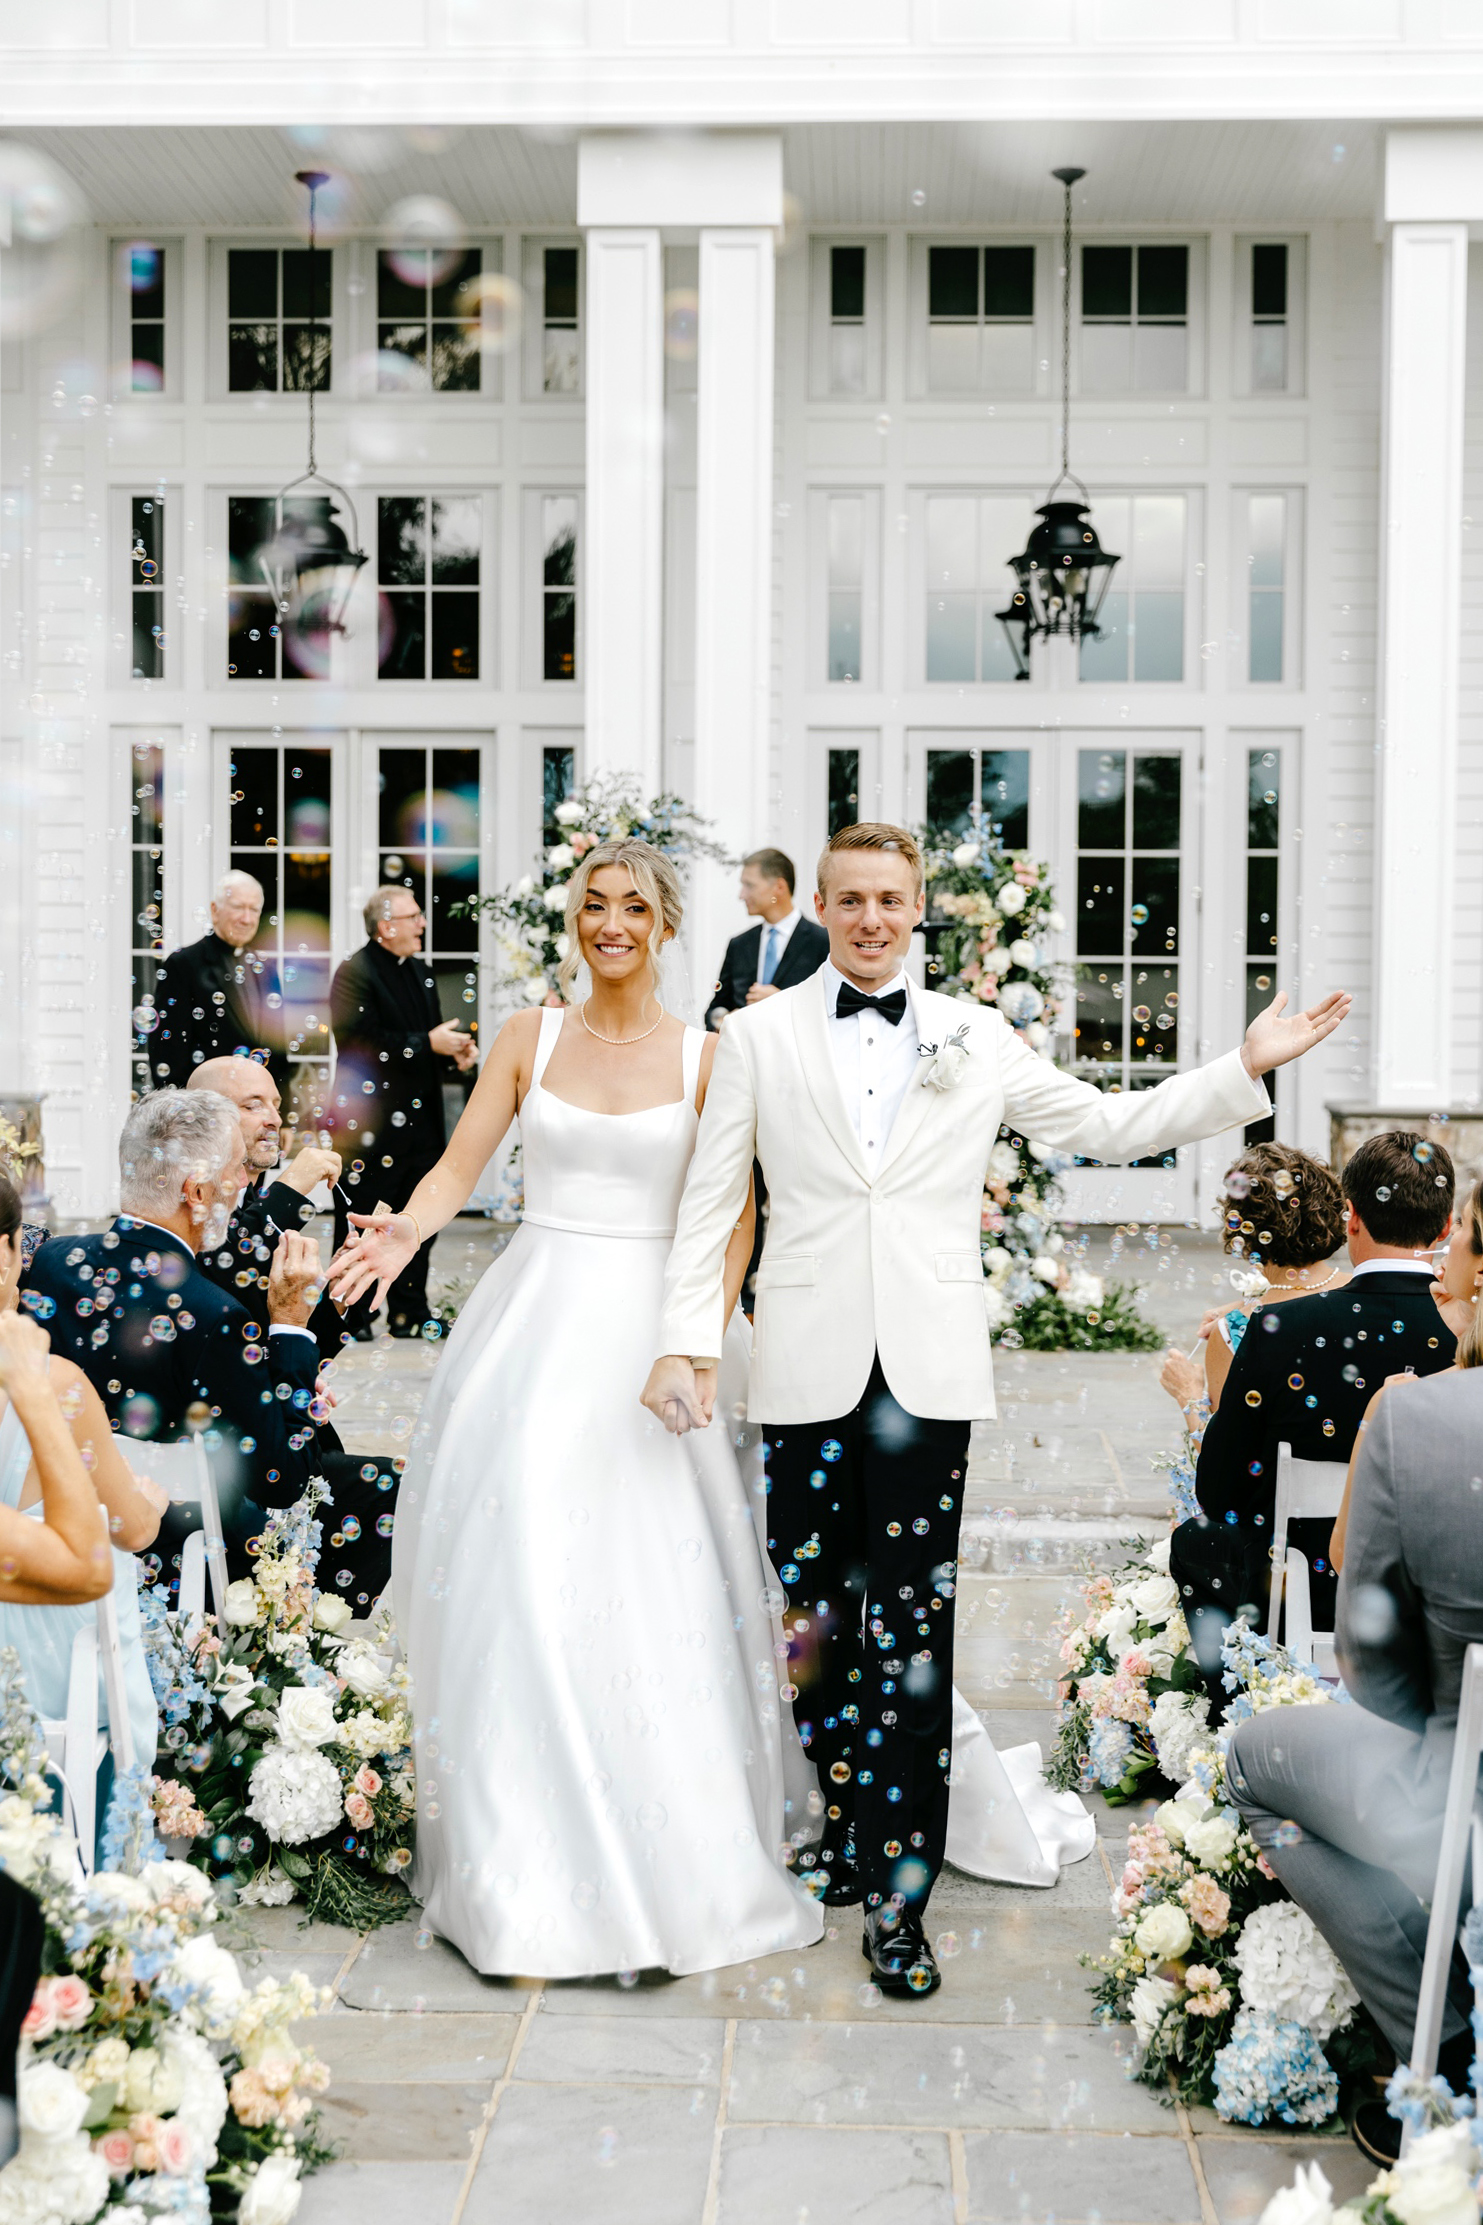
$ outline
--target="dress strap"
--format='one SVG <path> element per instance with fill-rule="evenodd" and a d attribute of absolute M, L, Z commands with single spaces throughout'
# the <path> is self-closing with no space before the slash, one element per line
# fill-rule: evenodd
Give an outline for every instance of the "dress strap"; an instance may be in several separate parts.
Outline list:
<path fill-rule="evenodd" d="M 565 1016 L 565 1007 L 542 1007 L 540 1017 L 540 1028 L 532 1075 L 531 1089 L 539 1085 L 561 1031 Z"/>
<path fill-rule="evenodd" d="M 690 1107 L 694 1107 L 699 1081 L 702 1057 L 706 1039 L 706 1031 L 686 1025 L 682 1046 L 682 1076 L 684 1100 Z"/>

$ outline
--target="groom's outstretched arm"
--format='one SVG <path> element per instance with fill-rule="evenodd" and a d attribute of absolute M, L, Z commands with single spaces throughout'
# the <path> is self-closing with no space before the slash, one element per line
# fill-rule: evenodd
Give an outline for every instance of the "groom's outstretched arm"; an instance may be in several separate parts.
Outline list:
<path fill-rule="evenodd" d="M 734 1024 L 722 1034 L 714 1060 L 667 1269 L 659 1348 L 660 1355 L 718 1359 L 725 1330 L 724 1267 L 728 1243 L 746 1202 L 756 1144 L 757 1109 L 752 1074 L 740 1040 L 745 1029 Z"/>
<path fill-rule="evenodd" d="M 1033 1140 L 1073 1154 L 1113 1162 L 1128 1161 L 1268 1117 L 1271 1107 L 1266 1091 L 1234 1051 L 1197 1070 L 1174 1075 L 1148 1090 L 1109 1094 L 1039 1058 L 1005 1025 L 999 1043 L 1006 1124 Z"/>

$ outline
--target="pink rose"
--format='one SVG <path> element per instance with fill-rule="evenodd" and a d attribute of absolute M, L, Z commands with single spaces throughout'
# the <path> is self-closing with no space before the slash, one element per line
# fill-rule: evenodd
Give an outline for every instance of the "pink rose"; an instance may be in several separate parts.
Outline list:
<path fill-rule="evenodd" d="M 183 2176 L 190 2168 L 193 2156 L 193 2147 L 190 2135 L 177 2118 L 164 2122 L 156 2144 L 160 2168 L 172 2176 Z"/>
<path fill-rule="evenodd" d="M 383 1788 L 383 1781 L 379 1774 L 369 1765 L 365 1765 L 356 1774 L 353 1781 L 354 1788 L 368 1798 L 373 1798 Z"/>
<path fill-rule="evenodd" d="M 119 2128 L 107 2132 L 94 2142 L 94 2150 L 102 2159 L 112 2176 L 121 2177 L 127 2175 L 133 2164 L 135 2153 L 135 2143 L 127 2130 Z"/>
<path fill-rule="evenodd" d="M 596 837 L 590 833 L 580 832 L 572 835 L 570 845 L 576 857 L 581 858 L 595 843 Z"/>
<path fill-rule="evenodd" d="M 373 1821 L 373 1812 L 368 1801 L 360 1792 L 352 1791 L 347 1797 L 344 1804 L 346 1816 L 359 1829 L 367 1828 Z"/>
<path fill-rule="evenodd" d="M 79 1976 L 69 1973 L 55 1978 L 51 1985 L 51 2009 L 59 2029 L 70 2032 L 78 2030 L 89 2020 L 93 2005 L 91 1993 L 86 1983 Z"/>
<path fill-rule="evenodd" d="M 52 1982 L 43 1978 L 38 1984 L 31 2005 L 26 2014 L 21 2027 L 22 2037 L 39 2042 L 52 2035 L 57 2028 L 57 2019 L 52 2000 Z"/>

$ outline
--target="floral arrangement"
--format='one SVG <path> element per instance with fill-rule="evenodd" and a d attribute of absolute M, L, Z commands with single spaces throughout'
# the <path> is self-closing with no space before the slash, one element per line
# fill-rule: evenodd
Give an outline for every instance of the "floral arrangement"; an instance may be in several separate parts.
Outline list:
<path fill-rule="evenodd" d="M 985 828 L 975 839 L 961 840 L 929 827 L 920 833 L 931 923 L 935 931 L 933 985 L 944 993 L 995 1006 L 1031 1049 L 1049 1058 L 1054 1024 L 1061 1008 L 1064 983 L 1047 956 L 1049 939 L 1065 930 L 1044 866 L 1022 852 L 1004 852 Z M 1041 1350 L 1156 1350 L 1163 1340 L 1138 1307 L 1136 1291 L 1124 1285 L 1109 1285 L 1067 1257 L 1066 1236 L 1058 1220 L 1058 1177 L 1072 1161 L 1004 1130 L 990 1158 L 981 1223 L 990 1327 L 1003 1345 Z"/>
<path fill-rule="evenodd" d="M 0 1655 L 0 1867 L 38 1899 L 44 1916 L 43 1972 L 23 2025 L 17 2080 L 19 2149 L 0 2172 L 0 2225 L 86 2225 L 100 2217 L 131 2225 L 164 2215 L 203 2225 L 213 2216 L 245 2225 L 286 2225 L 298 2207 L 300 2177 L 329 2158 L 316 2136 L 315 2101 L 328 2084 L 328 2070 L 292 2037 L 290 2027 L 327 1999 L 301 1975 L 246 1988 L 233 1958 L 212 1934 L 219 1911 L 211 1885 L 195 1868 L 164 1856 L 149 1816 L 143 1771 L 127 1772 L 116 1784 L 98 1870 L 85 1880 L 72 1839 L 50 1802 L 45 1749 L 12 1652 Z"/>
<path fill-rule="evenodd" d="M 302 1896 L 308 1915 L 362 1929 L 399 1918 L 408 1908 L 401 1877 L 410 1866 L 415 1807 L 409 1680 L 396 1652 L 390 1615 L 357 1622 L 347 1601 L 313 1588 L 319 1534 L 311 1498 L 268 1519 L 251 1576 L 227 1585 L 222 1626 L 212 1617 L 183 1632 L 159 1588 L 140 1596 L 147 1652 L 165 1730 L 152 1804 L 161 1829 L 193 1864 L 232 1884 L 241 1902 L 280 1906 Z"/>
<path fill-rule="evenodd" d="M 1260 2225 L 1377 2225 L 1476 2225 L 1480 2214 L 1477 2187 L 1479 2158 L 1469 2123 L 1437 2125 L 1421 2135 L 1393 2168 L 1380 2172 L 1364 2195 L 1335 2209 L 1331 2184 L 1318 2162 L 1298 2165 L 1295 2183 L 1274 2195 L 1263 2211 Z"/>
<path fill-rule="evenodd" d="M 524 874 L 512 887 L 454 908 L 470 915 L 485 911 L 494 925 L 499 984 L 524 1004 L 561 1004 L 556 972 L 568 950 L 564 924 L 567 883 L 583 855 L 602 842 L 636 836 L 653 845 L 681 867 L 697 856 L 726 864 L 730 854 L 706 832 L 708 825 L 678 795 L 666 793 L 646 802 L 638 783 L 629 775 L 606 773 L 593 776 L 554 809 L 559 839 L 545 846 L 536 872 Z"/>

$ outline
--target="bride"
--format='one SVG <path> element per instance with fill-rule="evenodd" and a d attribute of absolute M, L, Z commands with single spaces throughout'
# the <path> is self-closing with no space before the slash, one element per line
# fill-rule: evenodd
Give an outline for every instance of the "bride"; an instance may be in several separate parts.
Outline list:
<path fill-rule="evenodd" d="M 825 1913 L 787 1866 L 816 1833 L 822 1802 L 779 1691 L 777 1595 L 748 1498 L 764 1490 L 758 1434 L 742 1425 L 673 1437 L 638 1404 L 659 1321 L 663 1274 L 717 1040 L 664 1011 L 658 999 L 661 953 L 681 927 L 681 888 L 664 854 L 633 838 L 591 849 L 567 884 L 565 992 L 585 964 L 592 988 L 580 1007 L 520 1012 L 504 1024 L 446 1152 L 400 1214 L 363 1217 L 330 1272 L 338 1304 L 388 1286 L 421 1244 L 462 1208 L 514 1117 L 521 1127 L 526 1203 L 522 1227 L 463 1309 L 425 1401 L 401 1488 L 393 1551 L 393 1599 L 418 1713 L 419 1828 L 413 1886 L 432 1926 L 484 1973 L 561 1978 L 658 1967 L 682 1975 L 812 1943 Z M 955 1695 L 949 1859 L 974 1873 L 1043 1887 L 1093 1846 L 1093 1826 L 1074 1797 L 1045 1791 L 1034 1745 L 999 1757 L 973 1710 Z M 722 1405 L 743 1413 L 747 1336 L 734 1307 L 753 1241 L 750 1204 L 727 1249 Z"/>

